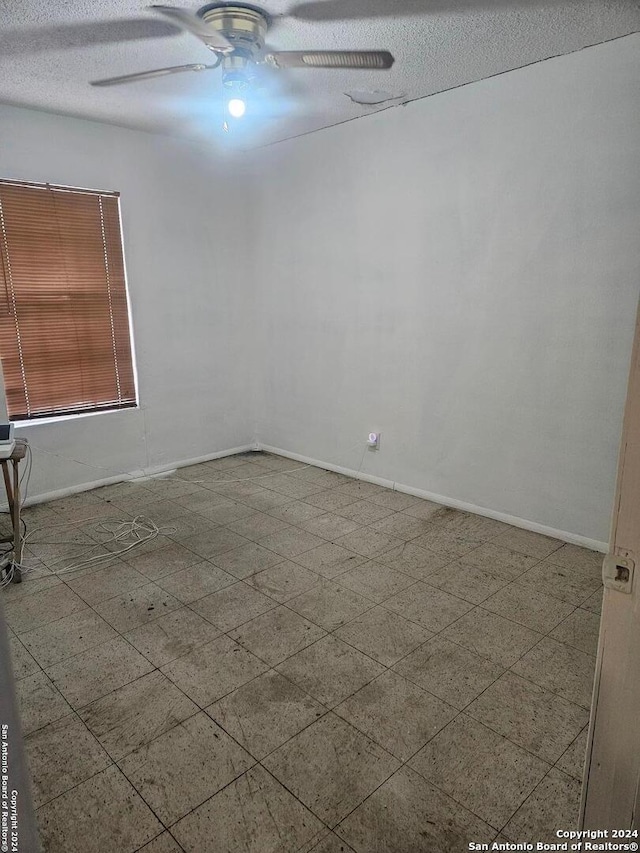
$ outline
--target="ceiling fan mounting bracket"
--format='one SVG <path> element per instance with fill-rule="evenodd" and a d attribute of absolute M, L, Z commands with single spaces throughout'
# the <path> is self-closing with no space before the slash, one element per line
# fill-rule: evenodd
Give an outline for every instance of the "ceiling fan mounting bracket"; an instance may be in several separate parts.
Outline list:
<path fill-rule="evenodd" d="M 222 4 L 218 3 L 205 6 L 198 11 L 198 16 L 213 28 L 219 31 L 236 49 L 249 52 L 252 57 L 260 53 L 264 46 L 265 39 L 269 24 L 266 14 L 256 7 L 238 4 Z"/>

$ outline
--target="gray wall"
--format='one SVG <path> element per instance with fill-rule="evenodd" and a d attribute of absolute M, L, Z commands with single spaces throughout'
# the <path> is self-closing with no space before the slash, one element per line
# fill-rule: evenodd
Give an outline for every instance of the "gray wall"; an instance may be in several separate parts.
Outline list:
<path fill-rule="evenodd" d="M 31 493 L 38 495 L 131 472 L 155 468 L 247 444 L 253 439 L 253 374 L 245 354 L 251 340 L 246 323 L 250 278 L 245 272 L 245 253 L 238 241 L 237 222 L 246 220 L 247 212 L 238 184 L 243 162 L 216 161 L 209 151 L 155 135 L 38 112 L 0 106 L 0 177 L 120 191 L 125 253 L 136 351 L 141 408 L 28 426 L 16 432 L 29 438 L 35 453 Z"/>
<path fill-rule="evenodd" d="M 571 534 L 602 541 L 607 539 L 627 374 L 638 292 L 640 184 L 638 176 L 640 37 L 631 36 L 259 151 L 264 220 L 259 248 L 260 284 L 257 311 L 265 369 L 258 438 L 265 444 L 374 475 Z M 362 454 L 369 430 L 382 431 L 381 451 Z"/>

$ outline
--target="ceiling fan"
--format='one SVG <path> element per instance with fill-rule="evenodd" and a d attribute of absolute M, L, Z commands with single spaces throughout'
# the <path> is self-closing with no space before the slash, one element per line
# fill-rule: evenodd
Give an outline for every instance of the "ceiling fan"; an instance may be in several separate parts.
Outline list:
<path fill-rule="evenodd" d="M 160 5 L 150 6 L 150 10 L 159 13 L 176 25 L 198 37 L 217 57 L 213 64 L 194 63 L 157 69 L 92 81 L 91 85 L 101 87 L 124 84 L 183 72 L 212 70 L 222 66 L 223 84 L 227 93 L 227 110 L 232 117 L 239 118 L 245 113 L 245 103 L 242 96 L 250 84 L 254 65 L 265 64 L 275 69 L 310 68 L 384 70 L 393 66 L 394 58 L 390 52 L 382 50 L 326 50 L 264 52 L 265 38 L 270 22 L 268 15 L 261 8 L 245 5 L 231 5 L 216 3 L 204 7 L 195 13 L 187 9 Z"/>

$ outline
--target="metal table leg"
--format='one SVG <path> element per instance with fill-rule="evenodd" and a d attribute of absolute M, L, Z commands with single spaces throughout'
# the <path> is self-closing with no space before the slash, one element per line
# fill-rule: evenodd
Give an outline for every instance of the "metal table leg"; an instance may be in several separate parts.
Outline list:
<path fill-rule="evenodd" d="M 13 467 L 13 482 L 12 484 L 8 466 L 8 460 L 4 459 L 1 462 L 5 487 L 6 491 L 13 531 L 13 543 L 14 547 L 13 562 L 13 576 L 12 581 L 16 583 L 22 583 L 22 573 L 20 567 L 22 559 L 22 541 L 20 515 L 20 497 L 18 460 L 11 460 Z"/>
<path fill-rule="evenodd" d="M 22 547 L 21 514 L 21 505 L 19 475 L 19 464 L 18 460 L 12 459 L 13 471 L 13 522 L 14 544 L 14 582 L 19 584 L 22 580 L 22 574 L 21 570 L 22 558 Z"/>

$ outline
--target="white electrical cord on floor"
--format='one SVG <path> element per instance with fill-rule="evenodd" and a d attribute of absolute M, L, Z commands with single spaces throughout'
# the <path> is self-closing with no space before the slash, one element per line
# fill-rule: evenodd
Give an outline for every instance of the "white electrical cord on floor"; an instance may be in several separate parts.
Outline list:
<path fill-rule="evenodd" d="M 12 562 L 10 557 L 12 550 L 5 551 L 6 562 L 0 565 L 0 572 L 4 571 L 0 584 L 0 589 L 11 583 L 16 569 L 20 569 L 22 575 L 38 573 L 42 576 L 59 575 L 108 564 L 121 555 L 161 535 L 168 535 L 177 529 L 169 527 L 159 527 L 151 520 L 139 514 L 131 521 L 105 521 L 101 515 L 76 522 L 70 521 L 33 529 L 24 536 L 23 545 L 32 544 L 75 545 L 83 544 L 72 540 L 51 542 L 44 541 L 36 542 L 31 541 L 31 537 L 40 530 L 48 530 L 52 527 L 73 527 L 79 525 L 84 525 L 96 520 L 102 520 L 98 528 L 107 533 L 112 533 L 110 537 L 89 547 L 85 553 L 89 553 L 112 542 L 126 544 L 121 549 L 90 556 L 59 569 L 54 568 L 68 558 L 63 557 L 47 566 L 38 567 Z M 21 492 L 21 509 L 26 501 L 33 462 L 32 448 L 27 441 L 16 439 L 26 445 L 27 464 L 20 480 Z M 312 467 L 321 467 L 310 464 L 305 464 L 294 468 L 269 472 L 251 477 L 219 480 L 221 485 L 258 480 L 262 478 L 297 472 Z M 36 447 L 48 454 L 96 469 L 111 471 L 116 470 L 93 465 Z M 364 462 L 367 447 L 366 444 L 356 474 L 360 473 Z M 123 472 L 117 471 L 129 481 L 139 479 Z M 189 480 L 194 484 L 212 482 L 207 480 Z M 358 443 L 347 450 L 342 456 L 361 445 Z"/>
<path fill-rule="evenodd" d="M 175 527 L 159 527 L 152 520 L 140 515 L 129 521 L 102 521 L 98 528 L 111 535 L 102 542 L 97 542 L 86 549 L 85 554 L 89 554 L 97 549 L 114 542 L 124 544 L 123 548 L 87 557 L 58 570 L 56 566 L 68 559 L 64 557 L 54 561 L 47 566 L 37 567 L 21 564 L 17 566 L 23 574 L 38 573 L 42 576 L 67 574 L 96 566 L 106 565 L 123 554 L 162 535 L 168 535 L 177 531 Z M 85 544 L 69 540 L 31 542 L 31 537 L 40 530 L 48 530 L 52 527 L 73 527 L 86 524 L 93 520 L 102 519 L 102 515 L 91 519 L 86 519 L 76 522 L 71 521 L 34 529 L 25 536 L 24 544 L 80 545 Z M 16 565 L 12 564 L 7 574 L 0 584 L 0 588 L 11 582 Z"/>

